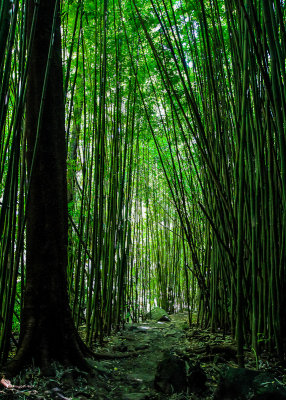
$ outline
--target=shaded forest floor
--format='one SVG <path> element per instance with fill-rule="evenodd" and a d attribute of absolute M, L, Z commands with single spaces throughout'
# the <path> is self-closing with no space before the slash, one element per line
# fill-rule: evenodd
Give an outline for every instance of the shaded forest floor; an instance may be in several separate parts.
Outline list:
<path fill-rule="evenodd" d="M 161 400 L 165 399 L 182 400 L 213 399 L 216 395 L 217 399 L 240 398 L 236 395 L 231 396 L 219 394 L 215 395 L 222 371 L 228 366 L 237 367 L 235 354 L 236 350 L 231 337 L 225 335 L 195 328 L 190 330 L 187 326 L 187 314 L 182 313 L 170 316 L 171 322 L 147 321 L 143 323 L 126 325 L 124 330 L 106 339 L 104 346 L 95 350 L 101 354 L 107 354 L 107 359 L 94 361 L 90 360 L 96 371 L 95 377 L 90 377 L 86 374 L 73 369 L 65 370 L 61 368 L 56 368 L 56 376 L 48 379 L 40 376 L 39 370 L 26 370 L 10 384 L 18 386 L 7 390 L 1 385 L 0 392 L 0 399 L 31 399 L 42 400 L 46 399 L 81 400 L 93 399 L 102 400 Z M 257 369 L 271 373 L 275 380 L 284 387 L 285 371 L 279 364 L 277 360 L 266 355 L 258 359 L 253 352 L 246 352 L 246 368 Z M 184 382 L 181 378 L 186 370 L 188 378 L 188 386 L 184 388 Z M 173 393 L 172 379 L 178 385 L 175 389 L 178 393 Z M 180 393 L 180 383 L 185 393 Z M 157 367 L 163 359 L 162 367 Z M 268 375 L 264 376 L 265 381 Z"/>

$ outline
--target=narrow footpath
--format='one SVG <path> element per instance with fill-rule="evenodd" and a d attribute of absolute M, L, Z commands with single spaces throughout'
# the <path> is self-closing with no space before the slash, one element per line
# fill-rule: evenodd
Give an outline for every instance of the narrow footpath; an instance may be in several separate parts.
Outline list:
<path fill-rule="evenodd" d="M 13 381 L 9 387 L 0 386 L 0 399 L 15 399 L 44 400 L 48 399 L 75 400 L 163 400 L 167 399 L 180 400 L 226 400 L 230 399 L 261 400 L 286 400 L 285 377 L 285 370 L 276 359 L 270 358 L 269 354 L 258 357 L 251 351 L 245 353 L 246 369 L 239 369 L 236 362 L 236 347 L 231 337 L 220 333 L 212 333 L 208 330 L 202 330 L 197 328 L 189 329 L 187 322 L 187 313 L 179 313 L 159 320 L 150 320 L 136 324 L 126 324 L 124 330 L 106 339 L 103 346 L 96 349 L 97 360 L 88 360 L 96 372 L 94 377 L 74 369 L 64 369 L 56 365 L 56 376 L 51 378 L 43 378 L 38 370 L 28 370 Z"/>

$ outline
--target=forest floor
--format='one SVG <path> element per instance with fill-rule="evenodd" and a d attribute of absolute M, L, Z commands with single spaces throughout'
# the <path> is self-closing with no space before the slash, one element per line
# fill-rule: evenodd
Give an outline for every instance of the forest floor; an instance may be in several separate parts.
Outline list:
<path fill-rule="evenodd" d="M 143 323 L 126 325 L 125 329 L 106 339 L 104 346 L 95 350 L 101 354 L 107 354 L 106 359 L 90 361 L 96 372 L 95 377 L 90 377 L 79 371 L 73 369 L 67 370 L 58 367 L 56 376 L 48 379 L 40 376 L 40 372 L 36 369 L 25 371 L 11 382 L 11 387 L 6 389 L 0 385 L 0 399 L 29 399 L 42 400 L 46 399 L 77 400 L 95 399 L 100 400 L 161 400 L 165 399 L 184 400 L 213 399 L 220 377 L 220 373 L 226 366 L 237 367 L 235 355 L 236 351 L 232 337 L 196 328 L 191 329 L 187 328 L 187 313 L 180 313 L 170 316 L 171 322 L 158 322 L 149 320 Z M 246 368 L 252 369 L 271 370 L 283 385 L 284 373 L 275 359 L 271 360 L 260 357 L 258 360 L 252 352 L 246 352 Z M 191 372 L 195 368 L 194 376 L 196 380 L 192 382 L 192 388 L 184 389 L 184 393 L 173 393 L 173 387 L 166 382 L 171 380 L 180 381 L 180 375 L 184 375 L 184 368 L 180 371 L 183 364 L 187 366 L 187 371 Z M 170 363 L 174 364 L 178 358 L 184 362 L 176 365 L 175 372 L 171 370 Z M 158 366 L 163 358 L 165 363 L 158 373 Z M 198 367 L 201 372 L 197 374 Z"/>

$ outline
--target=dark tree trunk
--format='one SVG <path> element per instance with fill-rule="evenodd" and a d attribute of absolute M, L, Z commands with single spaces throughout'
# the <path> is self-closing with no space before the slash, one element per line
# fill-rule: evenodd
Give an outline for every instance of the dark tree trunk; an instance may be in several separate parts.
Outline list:
<path fill-rule="evenodd" d="M 66 169 L 66 154 L 62 64 L 61 55 L 60 20 L 58 11 L 56 15 L 53 49 L 51 55 L 46 90 L 42 97 L 53 23 L 53 18 L 56 0 L 41 0 L 32 51 L 27 86 L 26 111 L 27 161 L 31 177 L 30 193 L 27 205 L 27 263 L 26 267 L 27 275 L 21 326 L 20 343 L 16 356 L 7 366 L 7 373 L 14 374 L 33 359 L 36 364 L 41 367 L 44 373 L 48 373 L 50 362 L 56 360 L 64 364 L 74 365 L 87 370 L 88 364 L 84 359 L 87 349 L 79 337 L 73 322 L 68 300 L 66 271 L 67 263 L 67 239 L 68 225 Z M 34 164 L 32 162 L 36 139 L 38 121 L 40 113 L 41 97 L 44 98 L 41 120 Z M 35 0 L 28 0 L 28 25 L 30 28 Z"/>

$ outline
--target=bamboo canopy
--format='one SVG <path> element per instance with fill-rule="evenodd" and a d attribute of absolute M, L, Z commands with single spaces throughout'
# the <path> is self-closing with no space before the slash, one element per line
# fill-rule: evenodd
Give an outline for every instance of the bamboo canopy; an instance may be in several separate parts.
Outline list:
<path fill-rule="evenodd" d="M 243 366 L 243 346 L 253 348 L 257 354 L 266 348 L 284 359 L 286 324 L 285 314 L 286 188 L 286 75 L 285 70 L 286 6 L 283 0 L 160 0 L 61 0 L 60 5 L 64 86 L 57 89 L 64 93 L 67 166 L 68 247 L 67 287 L 71 311 L 76 328 L 83 327 L 86 346 L 120 328 L 127 320 L 138 321 L 156 304 L 170 312 L 187 309 L 190 323 L 230 332 L 236 338 L 238 361 Z M 19 332 L 26 284 L 26 212 L 30 194 L 31 174 L 27 167 L 25 125 L 29 111 L 26 107 L 26 94 L 38 8 L 34 9 L 31 26 L 27 31 L 27 2 L 23 0 L 6 0 L 0 6 L 0 203 L 0 363 L 6 363 L 15 334 Z"/>

